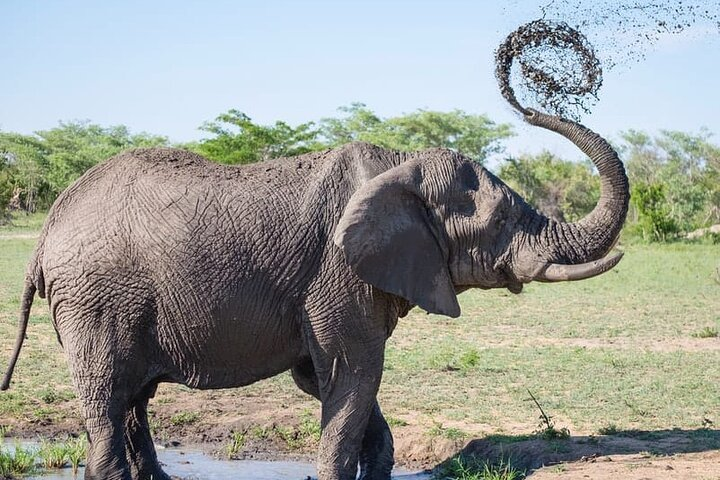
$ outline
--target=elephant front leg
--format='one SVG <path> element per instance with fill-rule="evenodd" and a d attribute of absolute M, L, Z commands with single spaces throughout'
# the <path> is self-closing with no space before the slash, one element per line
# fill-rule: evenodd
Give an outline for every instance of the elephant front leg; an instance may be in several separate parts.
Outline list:
<path fill-rule="evenodd" d="M 394 450 L 392 434 L 388 425 L 383 416 L 377 400 L 375 399 L 363 438 L 359 456 L 360 480 L 389 480 L 394 463 Z M 308 394 L 320 400 L 320 393 L 318 383 L 318 378 L 311 360 L 307 359 L 292 368 L 292 376 L 299 388 Z"/>
<path fill-rule="evenodd" d="M 383 416 L 378 403 L 375 401 L 362 443 L 360 458 L 360 480 L 389 480 L 394 463 L 394 451 L 393 438 L 389 427 Z"/>
<path fill-rule="evenodd" d="M 333 369 L 324 388 L 321 383 L 322 411 L 322 432 L 318 454 L 317 467 L 319 480 L 356 480 L 357 470 L 362 443 L 375 400 L 380 380 L 380 373 L 358 372 L 340 359 L 333 361 Z"/>

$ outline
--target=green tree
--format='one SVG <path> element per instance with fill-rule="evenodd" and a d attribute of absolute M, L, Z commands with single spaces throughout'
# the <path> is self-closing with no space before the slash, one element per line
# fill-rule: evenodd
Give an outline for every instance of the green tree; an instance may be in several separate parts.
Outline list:
<path fill-rule="evenodd" d="M 12 185 L 12 197 L 13 207 L 33 211 L 38 208 L 47 208 L 66 187 L 91 167 L 113 155 L 129 148 L 163 146 L 169 143 L 165 137 L 151 135 L 144 133 L 132 135 L 125 126 L 102 127 L 88 122 L 61 122 L 59 126 L 52 129 L 37 132 L 33 135 L 23 135 L 14 133 L 0 132 L 0 158 L 4 163 L 3 171 L 9 172 L 3 178 Z"/>
<path fill-rule="evenodd" d="M 512 135 L 511 127 L 506 124 L 496 124 L 483 115 L 471 115 L 461 111 L 439 112 L 422 110 L 409 114 L 383 120 L 362 103 L 354 103 L 349 106 L 338 108 L 342 115 L 336 118 L 323 118 L 318 125 L 310 121 L 293 128 L 280 120 L 271 125 L 257 125 L 246 114 L 234 109 L 219 116 L 214 121 L 205 123 L 200 129 L 213 135 L 195 144 L 188 144 L 187 147 L 215 161 L 231 164 L 245 164 L 280 157 L 296 155 L 320 149 L 337 147 L 353 141 L 364 141 L 395 150 L 411 151 L 434 147 L 444 147 L 456 150 L 479 162 L 483 161 L 488 155 L 502 150 L 501 140 Z"/>
<path fill-rule="evenodd" d="M 54 197 L 46 177 L 47 169 L 47 150 L 41 139 L 35 136 L 4 132 L 0 132 L 0 156 L 7 172 L 5 180 L 13 185 L 11 195 L 14 207 L 24 209 L 28 211 L 35 211 L 38 207 L 45 208 L 51 203 Z"/>
<path fill-rule="evenodd" d="M 355 102 L 348 106 L 339 107 L 337 110 L 343 114 L 340 118 L 325 118 L 320 121 L 320 133 L 325 144 L 332 148 L 337 147 L 355 141 L 364 141 L 372 143 L 376 143 L 377 139 L 382 137 L 384 130 L 383 121 L 371 110 L 366 105 L 362 103 Z"/>
<path fill-rule="evenodd" d="M 574 162 L 561 159 L 549 152 L 545 151 L 537 155 L 522 155 L 516 158 L 508 158 L 500 167 L 498 175 L 544 215 L 559 221 L 574 221 L 584 216 L 593 209 L 599 199 L 599 178 L 594 172 L 594 167 L 590 161 Z"/>
<path fill-rule="evenodd" d="M 61 122 L 59 127 L 48 130 L 36 132 L 46 152 L 47 170 L 47 179 L 54 193 L 58 194 L 91 167 L 120 152 L 132 148 L 164 146 L 168 144 L 167 138 L 143 133 L 131 135 L 127 127 L 122 125 L 105 127 L 87 122 L 76 122 Z"/>
<path fill-rule="evenodd" d="M 9 165 L 5 161 L 5 159 L 0 157 L 0 224 L 4 224 L 7 218 L 8 207 L 14 192 L 14 184 Z"/>
<path fill-rule="evenodd" d="M 659 135 L 652 137 L 643 132 L 632 130 L 622 133 L 621 153 L 625 160 L 631 184 L 638 186 L 634 190 L 630 220 L 641 230 L 643 237 L 654 240 L 663 240 L 679 234 L 720 222 L 720 176 L 718 168 L 720 161 L 720 148 L 710 142 L 710 133 L 704 129 L 697 135 L 674 131 L 661 131 Z M 661 214 L 667 218 L 660 219 Z"/>
<path fill-rule="evenodd" d="M 297 155 L 318 149 L 323 147 L 317 141 L 318 133 L 313 123 L 305 123 L 294 128 L 281 121 L 277 121 L 271 126 L 256 125 L 245 113 L 232 109 L 217 117 L 215 121 L 205 123 L 200 129 L 210 133 L 215 137 L 208 139 L 202 140 L 193 148 L 199 153 L 217 162 L 229 164 L 245 164 L 280 157 Z"/>
<path fill-rule="evenodd" d="M 481 164 L 490 154 L 502 151 L 503 147 L 500 141 L 513 135 L 511 126 L 507 124 L 496 124 L 484 115 L 474 115 L 458 110 L 447 112 L 420 110 L 412 113 L 386 119 L 382 119 L 361 103 L 354 103 L 349 106 L 338 109 L 345 115 L 340 118 L 327 118 L 320 121 L 320 132 L 325 144 L 333 147 L 357 140 L 364 141 L 395 150 L 412 151 L 435 147 L 441 147 L 453 149 Z"/>
<path fill-rule="evenodd" d="M 638 217 L 637 226 L 640 230 L 644 239 L 654 241 L 664 241 L 678 232 L 678 226 L 670 214 L 669 207 L 665 192 L 665 184 L 661 183 L 647 183 L 640 181 L 632 185 L 631 195 L 632 203 L 639 213 Z"/>

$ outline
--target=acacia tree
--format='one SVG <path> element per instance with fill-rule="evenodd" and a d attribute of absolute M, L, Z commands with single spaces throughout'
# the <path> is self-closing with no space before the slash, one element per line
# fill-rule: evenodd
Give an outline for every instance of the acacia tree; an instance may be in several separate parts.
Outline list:
<path fill-rule="evenodd" d="M 256 125 L 245 113 L 232 109 L 227 112 L 218 116 L 214 121 L 206 123 L 199 128 L 215 136 L 202 140 L 190 148 L 210 159 L 224 164 L 246 164 L 280 157 L 297 155 L 321 148 L 317 141 L 318 132 L 314 128 L 313 123 L 304 123 L 294 128 L 282 121 L 277 121 L 272 125 L 268 126 Z"/>

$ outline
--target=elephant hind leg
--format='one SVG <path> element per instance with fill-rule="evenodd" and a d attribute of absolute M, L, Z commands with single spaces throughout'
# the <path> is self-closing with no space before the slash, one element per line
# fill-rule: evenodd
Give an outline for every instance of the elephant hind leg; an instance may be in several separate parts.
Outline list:
<path fill-rule="evenodd" d="M 157 384 L 153 382 L 147 387 L 132 401 L 126 414 L 125 425 L 125 447 L 127 460 L 129 464 L 133 478 L 141 479 L 170 480 L 169 476 L 163 472 L 158 460 L 151 434 L 147 416 L 147 409 L 148 401 L 154 394 Z"/>
<path fill-rule="evenodd" d="M 97 404 L 81 394 L 81 398 L 85 411 L 85 423 L 88 441 L 88 449 L 84 480 L 132 480 L 131 474 L 125 453 L 124 442 L 124 409 L 115 402 L 111 404 Z"/>
<path fill-rule="evenodd" d="M 359 457 L 360 475 L 359 480 L 383 480 L 390 479 L 391 472 L 394 465 L 394 449 L 393 438 L 389 427 L 382 413 L 377 400 L 375 400 L 373 407 L 365 432 Z M 320 400 L 320 394 L 317 377 L 311 359 L 307 358 L 292 368 L 292 376 L 297 386 L 306 393 Z"/>
<path fill-rule="evenodd" d="M 310 358 L 305 358 L 292 368 L 291 371 L 293 379 L 298 387 L 304 392 L 320 400 L 320 389 L 319 391 L 318 381 L 312 361 Z"/>
<path fill-rule="evenodd" d="M 76 309 L 72 318 L 84 318 L 85 331 L 79 332 L 78 322 L 70 323 L 68 317 L 60 316 L 59 321 L 65 350 L 79 400 L 82 406 L 88 441 L 88 449 L 85 473 L 85 480 L 137 480 L 142 477 L 134 476 L 126 454 L 127 424 L 128 414 L 133 402 L 147 381 L 144 377 L 147 370 L 142 353 L 136 342 L 124 337 L 124 332 L 117 332 L 107 318 L 100 317 L 94 312 L 87 312 L 87 317 L 80 317 Z"/>
<path fill-rule="evenodd" d="M 99 352 L 96 344 L 90 341 L 80 343 L 75 339 L 71 340 L 65 335 L 65 346 L 75 386 L 83 411 L 88 441 L 87 459 L 85 473 L 85 480 L 131 480 L 132 478 L 125 452 L 125 417 L 128 407 L 128 394 L 124 387 L 125 381 L 118 372 L 117 362 L 107 347 L 106 352 Z"/>

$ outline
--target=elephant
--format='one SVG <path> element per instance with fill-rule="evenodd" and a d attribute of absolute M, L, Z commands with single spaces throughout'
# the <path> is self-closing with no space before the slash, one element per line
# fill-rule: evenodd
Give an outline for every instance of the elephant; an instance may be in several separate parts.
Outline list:
<path fill-rule="evenodd" d="M 531 109 L 523 111 L 526 122 L 566 136 L 593 160 L 601 178 L 602 194 L 592 213 L 572 224 L 544 217 L 489 171 L 452 149 L 400 153 L 357 141 L 341 148 L 243 166 L 221 166 L 191 152 L 170 148 L 137 149 L 119 154 L 91 169 L 56 199 L 27 268 L 16 347 L 0 389 L 7 389 L 23 342 L 34 294 L 47 299 L 54 328 L 65 353 L 84 416 L 89 445 L 86 480 L 168 479 L 157 459 L 148 424 L 147 405 L 160 382 L 173 382 L 199 389 L 238 387 L 290 370 L 299 388 L 320 400 L 322 432 L 317 457 L 318 478 L 326 480 L 371 479 L 388 479 L 394 462 L 392 436 L 376 398 L 383 371 L 384 347 L 397 323 L 414 305 L 433 313 L 457 318 L 462 313 L 456 295 L 470 288 L 506 288 L 518 294 L 525 283 L 579 280 L 601 274 L 616 265 L 622 256 L 610 253 L 626 217 L 629 195 L 627 178 L 621 160 L 605 139 L 578 123 Z"/>

